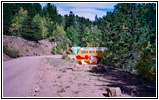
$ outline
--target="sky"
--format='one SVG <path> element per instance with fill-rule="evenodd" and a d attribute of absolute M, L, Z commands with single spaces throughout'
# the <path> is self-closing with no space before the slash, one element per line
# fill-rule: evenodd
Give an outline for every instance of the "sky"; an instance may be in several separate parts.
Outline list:
<path fill-rule="evenodd" d="M 108 11 L 112 11 L 114 10 L 114 6 L 118 3 L 51 3 L 53 4 L 57 7 L 58 13 L 62 15 L 69 14 L 69 13 L 71 10 L 74 14 L 79 16 L 82 17 L 88 18 L 93 21 L 95 19 L 95 15 L 99 16 L 97 17 L 103 17 L 101 16 L 106 15 L 107 10 Z M 42 7 L 46 6 L 46 3 L 41 3 Z"/>

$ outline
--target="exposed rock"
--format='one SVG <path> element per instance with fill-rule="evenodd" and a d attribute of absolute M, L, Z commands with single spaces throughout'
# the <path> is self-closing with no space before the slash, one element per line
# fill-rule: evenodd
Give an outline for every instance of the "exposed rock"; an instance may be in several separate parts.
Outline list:
<path fill-rule="evenodd" d="M 121 89 L 118 87 L 108 87 L 107 89 L 106 87 L 107 96 L 110 97 L 121 97 L 122 96 Z"/>
<path fill-rule="evenodd" d="M 35 92 L 36 92 L 40 91 L 40 87 L 38 86 L 35 87 Z"/>

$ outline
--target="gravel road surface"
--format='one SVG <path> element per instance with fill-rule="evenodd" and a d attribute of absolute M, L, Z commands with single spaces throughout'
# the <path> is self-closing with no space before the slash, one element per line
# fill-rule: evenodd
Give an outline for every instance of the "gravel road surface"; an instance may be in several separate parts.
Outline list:
<path fill-rule="evenodd" d="M 30 95 L 28 93 L 29 89 L 30 91 L 32 84 L 33 86 L 34 78 L 35 76 L 38 71 L 38 69 L 39 65 L 43 58 L 61 58 L 61 55 L 55 55 L 51 56 L 37 56 L 23 57 L 7 61 L 3 62 L 3 96 L 6 97 L 22 97 Z M 71 58 L 75 57 L 73 55 L 69 55 L 70 59 Z"/>

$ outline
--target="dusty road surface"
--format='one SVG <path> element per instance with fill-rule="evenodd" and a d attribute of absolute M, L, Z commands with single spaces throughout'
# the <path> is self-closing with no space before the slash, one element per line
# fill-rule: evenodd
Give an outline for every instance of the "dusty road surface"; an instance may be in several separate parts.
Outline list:
<path fill-rule="evenodd" d="M 127 97 L 155 97 L 156 91 L 155 93 L 156 88 L 155 84 L 152 84 L 144 81 L 129 73 L 127 73 L 117 69 L 107 68 L 99 66 L 89 65 L 78 65 L 76 61 L 72 59 L 68 61 L 61 59 L 61 55 L 56 55 L 54 56 L 38 56 L 24 57 L 3 62 L 3 96 L 6 97 L 105 97 L 106 92 L 105 88 L 110 87 L 120 87 L 122 92 L 122 96 Z M 70 58 L 74 58 L 74 56 L 70 56 Z"/>
<path fill-rule="evenodd" d="M 38 72 L 39 64 L 41 64 L 42 59 L 47 58 L 61 58 L 61 55 L 55 55 L 53 56 L 38 56 L 24 57 L 11 60 L 3 62 L 3 96 L 19 96 L 29 96 L 28 93 L 29 89 L 30 90 L 33 83 L 35 79 L 35 76 Z M 70 56 L 71 58 L 74 56 Z"/>

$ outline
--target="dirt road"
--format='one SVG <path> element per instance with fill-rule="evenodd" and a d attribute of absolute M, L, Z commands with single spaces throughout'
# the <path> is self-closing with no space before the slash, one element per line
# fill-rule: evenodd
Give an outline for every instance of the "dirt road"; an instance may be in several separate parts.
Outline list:
<path fill-rule="evenodd" d="M 156 93 L 156 88 L 155 84 L 152 84 L 139 79 L 139 78 L 129 73 L 116 69 L 114 69 L 110 68 L 106 70 L 100 69 L 105 67 L 95 66 L 97 67 L 78 65 L 76 61 L 75 60 L 71 60 L 67 61 L 63 60 L 60 55 L 56 55 L 54 56 L 38 56 L 24 57 L 3 62 L 3 96 L 6 97 L 105 97 L 106 90 L 104 89 L 107 87 L 120 87 L 122 92 L 122 96 L 127 97 L 155 97 Z M 70 58 L 74 58 L 74 56 L 70 56 Z"/>
<path fill-rule="evenodd" d="M 61 55 L 56 55 L 52 56 L 38 56 L 24 57 L 15 59 L 8 61 L 3 62 L 3 95 L 4 97 L 13 96 L 18 97 L 28 96 L 28 92 L 31 88 L 35 79 L 34 79 L 36 74 L 38 73 L 38 69 L 39 65 L 42 60 L 42 59 L 47 58 L 61 58 Z M 72 58 L 75 57 L 71 55 L 70 57 Z"/>

